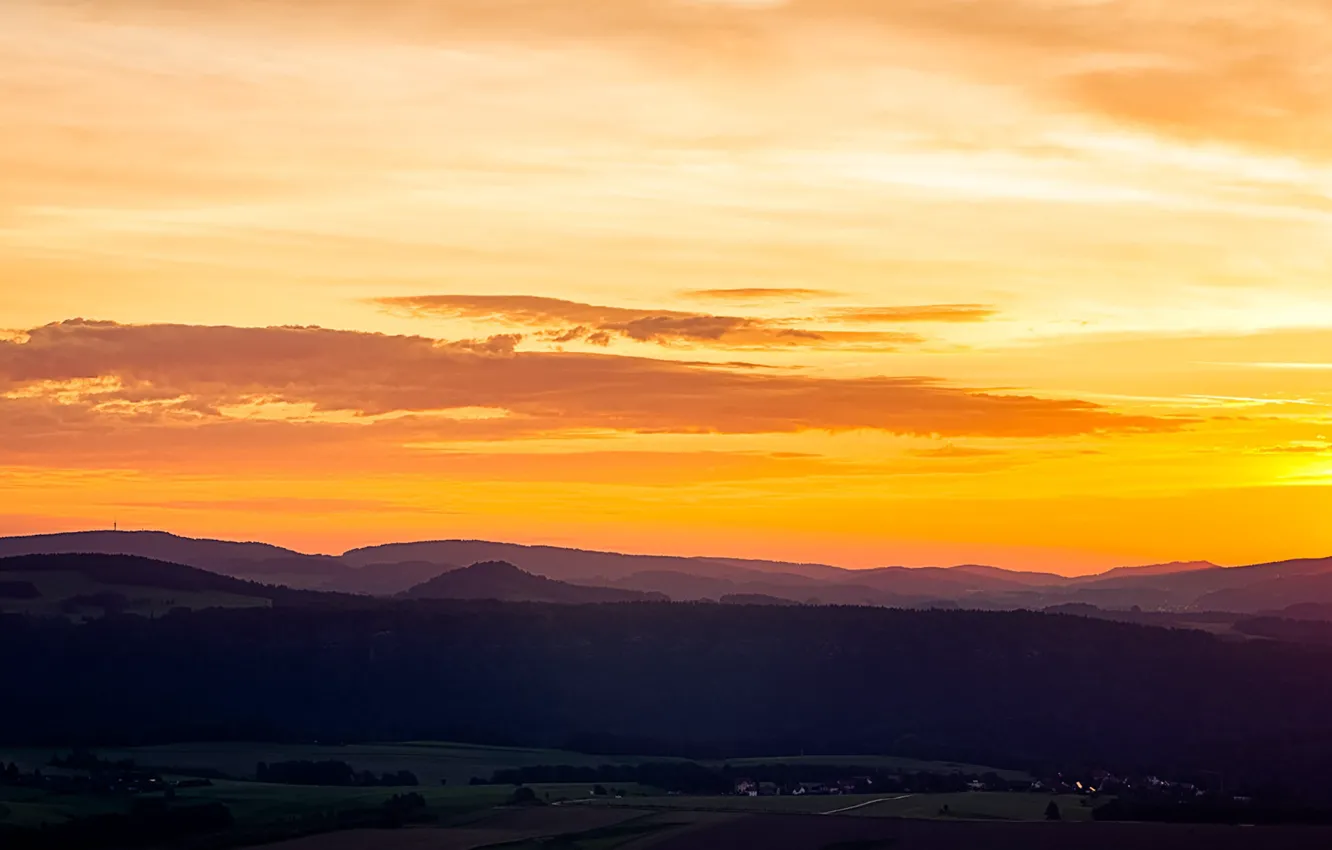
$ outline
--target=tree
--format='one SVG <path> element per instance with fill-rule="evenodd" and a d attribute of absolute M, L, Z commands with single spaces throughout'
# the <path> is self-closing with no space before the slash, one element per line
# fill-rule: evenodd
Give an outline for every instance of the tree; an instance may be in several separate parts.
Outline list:
<path fill-rule="evenodd" d="M 418 819 L 424 814 L 428 804 L 420 793 L 411 792 L 403 794 L 396 794 L 382 804 L 381 813 L 381 824 L 386 827 L 393 828 L 400 827 L 413 820 Z"/>
<path fill-rule="evenodd" d="M 536 794 L 530 787 L 525 786 L 521 786 L 515 789 L 508 801 L 510 805 L 535 805 L 540 803 L 539 799 Z"/>
<path fill-rule="evenodd" d="M 1047 821 L 1062 821 L 1062 816 L 1059 807 L 1056 802 L 1052 800 L 1046 808 L 1045 817 Z"/>

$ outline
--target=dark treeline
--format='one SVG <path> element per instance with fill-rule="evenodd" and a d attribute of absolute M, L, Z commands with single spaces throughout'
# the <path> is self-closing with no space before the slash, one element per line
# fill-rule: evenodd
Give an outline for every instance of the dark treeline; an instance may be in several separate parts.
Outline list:
<path fill-rule="evenodd" d="M 1040 772 L 1104 768 L 1122 775 L 1222 773 L 1236 791 L 1251 784 L 1331 797 L 1323 777 L 1332 753 L 1332 650 L 1267 642 L 1224 642 L 1206 634 L 1047 614 L 671 604 L 568 606 L 485 603 L 374 603 L 360 610 L 348 601 L 346 609 L 262 609 L 180 612 L 154 621 L 120 616 L 79 625 L 11 617 L 0 619 L 0 664 L 17 687 L 0 696 L 0 743 L 19 745 L 137 744 L 178 740 L 460 740 L 705 759 L 793 753 L 902 755 L 1025 768 Z"/>
<path fill-rule="evenodd" d="M 49 766 L 70 770 L 80 770 L 92 772 L 113 771 L 133 771 L 139 767 L 134 759 L 125 759 L 113 761 L 104 759 L 88 749 L 80 748 L 74 750 L 67 755 L 58 754 L 52 757 L 49 762 Z"/>
<path fill-rule="evenodd" d="M 370 771 L 358 771 L 346 762 L 335 760 L 316 761 L 298 760 L 272 763 L 261 763 L 257 765 L 255 779 L 259 782 L 279 784 L 322 786 L 411 787 L 419 785 L 418 777 L 406 770 L 377 775 Z"/>

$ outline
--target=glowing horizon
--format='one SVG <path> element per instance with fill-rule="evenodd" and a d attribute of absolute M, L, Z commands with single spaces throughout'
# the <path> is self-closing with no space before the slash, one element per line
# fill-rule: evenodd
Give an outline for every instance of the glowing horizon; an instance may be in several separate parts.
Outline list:
<path fill-rule="evenodd" d="M 269 542 L 321 553 L 398 539 L 477 538 L 643 553 L 724 555 L 862 566 L 972 563 L 1077 573 L 1130 564 L 1200 560 L 1230 565 L 1332 554 L 1332 439 L 1332 11 L 1325 2 L 997 0 L 985 3 L 839 0 L 623 0 L 610 9 L 567 0 L 349 0 L 316 14 L 293 0 L 12 0 L 0 12 L 0 535 L 110 526 Z"/>

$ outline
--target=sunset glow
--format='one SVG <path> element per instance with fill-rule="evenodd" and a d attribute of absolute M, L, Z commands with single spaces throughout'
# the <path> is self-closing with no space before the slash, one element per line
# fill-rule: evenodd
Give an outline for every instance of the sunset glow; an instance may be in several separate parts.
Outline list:
<path fill-rule="evenodd" d="M 1194 559 L 1233 564 L 1332 554 L 1332 175 L 1332 7 L 1324 0 L 975 0 L 531 0 L 210 0 L 8 0 L 0 5 L 0 535 L 112 526 L 259 540 L 322 553 L 395 539 L 478 538 L 642 552 L 779 558 L 857 566 L 977 563 L 1074 573 L 1132 563 Z"/>

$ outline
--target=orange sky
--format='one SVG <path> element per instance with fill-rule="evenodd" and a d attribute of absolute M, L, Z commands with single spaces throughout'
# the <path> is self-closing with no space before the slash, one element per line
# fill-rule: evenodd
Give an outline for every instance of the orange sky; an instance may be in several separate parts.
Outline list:
<path fill-rule="evenodd" d="M 1332 554 L 1332 14 L 1327 0 L 677 0 L 342 0 L 314 5 L 292 0 L 4 0 L 0 19 L 0 534 L 110 525 L 265 540 L 320 552 L 400 538 L 477 537 L 639 551 L 810 559 L 856 566 L 974 561 L 1075 573 L 1118 564 L 1203 557 L 1226 564 Z"/>

